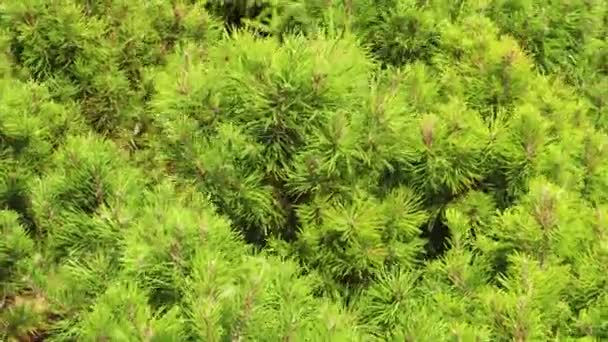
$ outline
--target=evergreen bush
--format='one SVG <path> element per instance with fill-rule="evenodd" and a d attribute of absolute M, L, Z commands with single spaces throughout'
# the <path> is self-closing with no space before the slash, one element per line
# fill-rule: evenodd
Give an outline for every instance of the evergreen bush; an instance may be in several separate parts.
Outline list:
<path fill-rule="evenodd" d="M 282 0 L 264 1 L 0 0 L 0 340 L 101 341 L 596 341 L 608 340 L 608 157 L 608 4 L 603 1 L 564 0 L 358 1 Z"/>

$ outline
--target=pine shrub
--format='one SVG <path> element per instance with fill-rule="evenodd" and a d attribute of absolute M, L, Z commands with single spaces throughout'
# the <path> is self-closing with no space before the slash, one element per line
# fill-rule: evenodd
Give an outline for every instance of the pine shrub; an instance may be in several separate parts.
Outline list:
<path fill-rule="evenodd" d="M 26 0 L 0 2 L 0 339 L 66 341 L 514 341 L 600 341 L 608 339 L 608 145 L 605 93 L 608 88 L 608 6 L 602 1 L 437 0 L 329 1 L 227 1 L 167 0 L 143 1 Z"/>

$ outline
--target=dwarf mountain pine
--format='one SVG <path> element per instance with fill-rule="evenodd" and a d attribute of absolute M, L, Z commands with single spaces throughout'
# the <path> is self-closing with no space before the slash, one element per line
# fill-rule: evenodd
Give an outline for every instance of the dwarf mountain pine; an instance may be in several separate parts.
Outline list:
<path fill-rule="evenodd" d="M 192 0 L 0 1 L 0 339 L 66 341 L 491 341 L 608 340 L 608 111 L 608 5 L 603 1 L 574 0 L 350 1 L 295 0 L 212 2 Z"/>

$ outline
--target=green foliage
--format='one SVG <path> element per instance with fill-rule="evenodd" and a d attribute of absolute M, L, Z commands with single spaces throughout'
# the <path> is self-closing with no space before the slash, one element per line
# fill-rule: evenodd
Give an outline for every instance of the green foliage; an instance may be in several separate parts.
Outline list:
<path fill-rule="evenodd" d="M 381 1 L 381 3 L 391 3 L 384 6 L 378 6 L 376 1 L 363 1 L 357 4 L 357 9 L 362 12 L 357 17 L 355 27 L 359 28 L 363 34 L 365 41 L 378 59 L 391 65 L 402 65 L 417 60 L 427 61 L 434 55 L 439 41 L 441 21 L 436 19 L 436 13 L 418 1 Z"/>
<path fill-rule="evenodd" d="M 608 88 L 608 7 L 604 1 L 416 0 L 350 1 L 139 1 L 30 0 L 0 2 L 0 340 L 95 341 L 99 340 L 212 341 L 587 341 L 608 339 L 608 145 L 605 93 Z"/>

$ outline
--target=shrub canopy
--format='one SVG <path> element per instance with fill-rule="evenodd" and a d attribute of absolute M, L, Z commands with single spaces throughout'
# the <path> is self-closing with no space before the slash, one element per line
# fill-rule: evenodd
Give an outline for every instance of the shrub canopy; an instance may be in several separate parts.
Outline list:
<path fill-rule="evenodd" d="M 10 341 L 43 339 L 53 341 L 242 341 L 587 341 L 608 339 L 608 27 L 608 2 L 597 0 L 465 0 L 253 1 L 0 0 L 0 339 Z"/>

